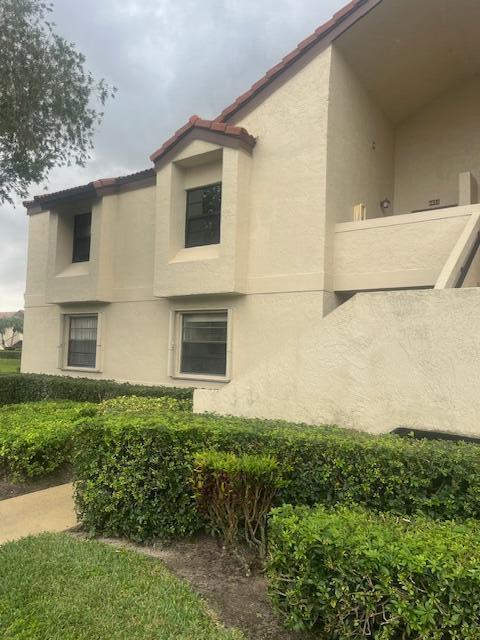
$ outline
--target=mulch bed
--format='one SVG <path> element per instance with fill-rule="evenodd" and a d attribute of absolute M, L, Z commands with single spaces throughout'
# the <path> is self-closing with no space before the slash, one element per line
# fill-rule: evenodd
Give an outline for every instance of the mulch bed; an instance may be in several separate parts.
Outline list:
<path fill-rule="evenodd" d="M 0 501 L 11 498 L 63 484 L 71 481 L 72 476 L 71 467 L 65 466 L 55 473 L 33 482 L 25 483 L 14 483 L 1 479 L 0 480 Z"/>
<path fill-rule="evenodd" d="M 266 593 L 266 580 L 261 572 L 255 570 L 247 577 L 244 565 L 235 557 L 224 552 L 218 542 L 212 537 L 202 536 L 192 541 L 183 541 L 164 544 L 158 543 L 151 546 L 141 546 L 114 539 L 99 538 L 104 542 L 125 548 L 133 549 L 141 553 L 158 558 L 176 576 L 187 581 L 207 602 L 214 615 L 224 626 L 240 628 L 250 640 L 312 640 L 312 635 L 289 632 L 282 627 L 280 621 L 273 611 Z M 81 532 L 73 535 L 84 536 Z"/>

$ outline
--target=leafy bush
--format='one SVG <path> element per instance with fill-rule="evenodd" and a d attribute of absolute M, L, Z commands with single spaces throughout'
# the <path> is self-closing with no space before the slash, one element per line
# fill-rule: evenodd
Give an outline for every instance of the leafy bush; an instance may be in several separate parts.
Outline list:
<path fill-rule="evenodd" d="M 70 460 L 73 434 L 77 421 L 95 412 L 95 405 L 66 402 L 56 403 L 47 402 L 0 407 L 0 474 L 17 481 L 24 481 L 53 472 Z"/>
<path fill-rule="evenodd" d="M 119 383 L 109 380 L 103 380 L 34 374 L 20 374 L 0 377 L 0 405 L 45 400 L 67 400 L 93 402 L 101 402 L 107 399 L 119 396 L 169 397 L 191 402 L 193 390 L 189 388 L 161 387 L 153 386 L 133 385 L 125 383 Z"/>
<path fill-rule="evenodd" d="M 103 401 L 99 406 L 98 411 L 101 414 L 127 414 L 150 415 L 167 411 L 191 411 L 192 405 L 191 400 L 187 399 L 178 399 L 171 397 L 161 397 L 157 398 L 132 396 L 122 396 Z"/>
<path fill-rule="evenodd" d="M 480 517 L 480 447 L 473 444 L 407 439 L 396 436 L 373 436 L 332 427 L 299 426 L 282 422 L 196 415 L 183 412 L 165 412 L 160 415 L 148 417 L 133 415 L 104 415 L 85 421 L 77 433 L 75 463 L 77 482 L 77 502 L 83 522 L 93 531 L 126 536 L 137 540 L 193 534 L 201 525 L 191 482 L 195 454 L 208 449 L 238 454 L 256 454 L 272 456 L 279 461 L 285 482 L 279 492 L 275 503 L 314 504 L 360 503 L 376 511 L 391 511 L 406 515 L 420 512 L 441 519 Z"/>
<path fill-rule="evenodd" d="M 195 496 L 200 513 L 205 516 L 208 528 L 221 536 L 228 547 L 235 547 L 242 531 L 246 544 L 258 551 L 261 558 L 265 556 L 266 546 L 265 527 L 267 515 L 273 505 L 273 501 L 281 485 L 281 478 L 278 462 L 270 456 L 250 455 L 238 456 L 230 453 L 207 451 L 194 455 L 194 474 L 193 481 Z"/>
<path fill-rule="evenodd" d="M 324 507 L 313 509 L 285 506 L 275 511 L 269 521 L 269 559 L 267 569 L 271 598 L 291 629 L 302 630 L 314 628 L 322 631 L 322 637 L 334 639 L 358 639 L 370 637 L 380 640 L 406 639 L 423 640 L 478 640 L 480 612 L 480 548 L 478 544 L 480 523 L 437 522 L 421 517 L 410 521 L 389 515 L 377 515 L 361 510 L 352 511 L 343 507 L 330 511 Z"/>
<path fill-rule="evenodd" d="M 0 359 L 11 359 L 20 360 L 21 358 L 21 351 L 19 350 L 0 350 Z"/>

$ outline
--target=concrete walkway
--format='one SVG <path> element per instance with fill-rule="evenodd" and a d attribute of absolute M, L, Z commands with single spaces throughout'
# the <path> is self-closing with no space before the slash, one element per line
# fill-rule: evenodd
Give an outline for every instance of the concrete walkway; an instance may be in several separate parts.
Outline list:
<path fill-rule="evenodd" d="M 69 483 L 43 490 L 0 501 L 0 544 L 29 535 L 47 531 L 52 532 L 62 531 L 74 526 L 76 522 L 73 499 L 73 485 Z"/>

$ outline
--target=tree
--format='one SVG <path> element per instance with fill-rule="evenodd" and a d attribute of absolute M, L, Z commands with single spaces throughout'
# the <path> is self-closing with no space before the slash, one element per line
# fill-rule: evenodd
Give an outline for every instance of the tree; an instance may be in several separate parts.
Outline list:
<path fill-rule="evenodd" d="M 0 344 L 4 349 L 9 348 L 14 346 L 18 338 L 23 332 L 23 311 L 20 311 L 11 316 L 0 317 Z"/>
<path fill-rule="evenodd" d="M 48 20 L 53 6 L 40 0 L 0 0 L 0 202 L 11 202 L 14 194 L 24 197 L 30 184 L 41 182 L 54 166 L 77 164 L 84 165 L 93 146 L 93 134 L 103 115 L 102 109 L 108 97 L 113 97 L 115 91 L 102 78 L 99 82 L 84 68 L 85 58 L 73 45 L 54 32 L 54 24 Z"/>

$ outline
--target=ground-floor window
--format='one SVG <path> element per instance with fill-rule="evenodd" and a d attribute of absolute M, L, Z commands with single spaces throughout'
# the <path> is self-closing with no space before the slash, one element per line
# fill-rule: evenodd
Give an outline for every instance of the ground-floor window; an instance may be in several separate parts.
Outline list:
<path fill-rule="evenodd" d="M 194 313 L 184 312 L 179 313 L 179 374 L 226 377 L 227 373 L 228 312 L 224 311 L 216 312 L 211 311 Z"/>
<path fill-rule="evenodd" d="M 67 317 L 68 342 L 67 353 L 67 366 L 72 367 L 88 368 L 95 369 L 96 367 L 98 316 L 96 315 L 73 315 Z"/>

